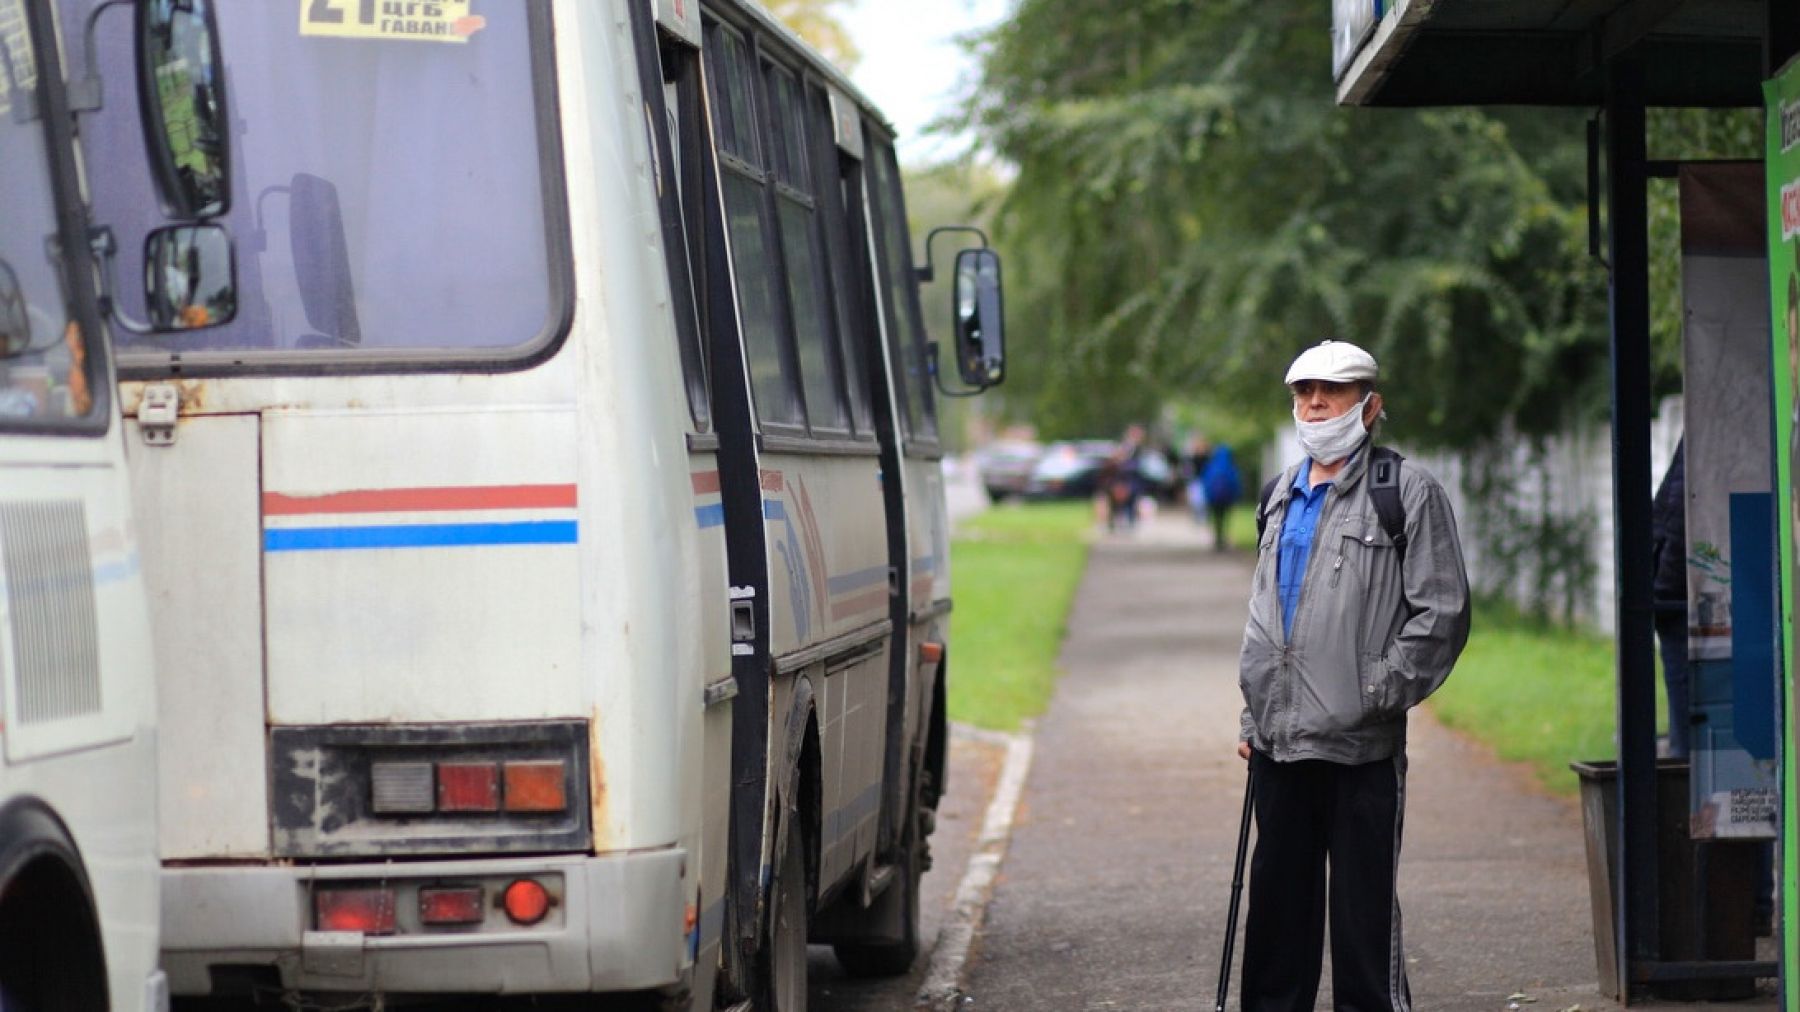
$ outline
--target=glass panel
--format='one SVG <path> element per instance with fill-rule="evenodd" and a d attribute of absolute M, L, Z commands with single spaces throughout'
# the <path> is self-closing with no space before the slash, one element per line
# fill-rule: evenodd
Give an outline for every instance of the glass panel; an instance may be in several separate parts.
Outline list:
<path fill-rule="evenodd" d="M 844 430 L 847 426 L 841 392 L 834 330 L 826 307 L 812 212 L 803 205 L 784 197 L 778 201 L 784 258 L 790 303 L 793 308 L 796 341 L 805 389 L 806 412 L 813 428 Z"/>
<path fill-rule="evenodd" d="M 440 25 L 429 17 L 376 22 L 375 7 L 338 0 L 282 4 L 216 3 L 229 94 L 233 189 L 230 214 L 220 220 L 237 240 L 240 306 L 237 321 L 214 329 L 148 338 L 117 335 L 138 353 L 226 351 L 252 359 L 258 353 L 308 351 L 337 356 L 432 351 L 465 353 L 519 348 L 545 336 L 560 316 L 548 243 L 527 5 L 474 2 L 476 15 Z M 97 216 L 119 231 L 119 297 L 142 318 L 143 237 L 160 224 L 135 103 L 111 100 L 81 123 Z M 100 20 L 100 63 L 109 69 L 132 66 L 130 17 Z M 78 24 L 100 0 L 59 0 L 67 24 Z"/>
<path fill-rule="evenodd" d="M 731 29 L 716 24 L 708 49 L 710 75 L 720 127 L 717 142 L 722 150 L 753 166 L 764 167 L 756 124 L 754 101 L 755 79 L 752 73 L 748 46 L 744 38 Z"/>
<path fill-rule="evenodd" d="M 699 432 L 710 427 L 710 410 L 697 288 L 697 254 L 702 244 L 697 230 L 688 230 L 691 203 L 699 200 L 699 187 L 688 183 L 682 151 L 699 151 L 698 139 L 701 128 L 698 97 L 699 67 L 695 52 L 679 45 L 664 45 L 660 52 L 666 120 L 659 136 L 652 134 L 652 144 L 664 139 L 670 147 L 660 156 L 665 164 L 664 237 L 676 310 L 677 337 L 690 413 Z"/>
<path fill-rule="evenodd" d="M 39 78 L 21 0 L 0 0 L 0 341 L 5 354 L 0 359 L 0 426 L 24 421 L 39 425 L 79 419 L 93 411 L 87 350 L 79 325 L 71 318 L 61 285 L 60 268 L 47 252 L 58 230 L 49 154 L 41 118 L 33 109 L 28 120 L 14 112 L 34 107 Z"/>
<path fill-rule="evenodd" d="M 802 116 L 797 82 L 792 74 L 771 65 L 768 70 L 772 98 L 771 104 L 776 113 L 775 129 L 777 138 L 775 165 L 778 179 L 800 191 L 811 194 L 812 186 L 805 153 L 805 125 Z"/>
<path fill-rule="evenodd" d="M 884 275 L 884 297 L 888 303 L 892 327 L 890 352 L 904 377 L 905 413 L 910 432 L 930 439 L 936 435 L 935 408 L 924 366 L 922 339 L 915 299 L 913 267 L 908 236 L 900 202 L 898 181 L 891 148 L 878 144 L 872 149 L 870 187 L 874 203 L 872 209 L 882 253 L 880 260 Z"/>
<path fill-rule="evenodd" d="M 765 423 L 800 425 L 805 421 L 783 349 L 771 252 L 764 243 L 764 188 L 758 183 L 728 168 L 722 173 L 730 241 L 749 372 L 759 417 Z"/>

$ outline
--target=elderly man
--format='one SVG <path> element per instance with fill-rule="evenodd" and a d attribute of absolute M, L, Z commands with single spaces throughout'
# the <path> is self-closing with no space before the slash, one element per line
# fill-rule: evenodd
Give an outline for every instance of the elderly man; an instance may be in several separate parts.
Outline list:
<path fill-rule="evenodd" d="M 1348 342 L 1327 341 L 1300 354 L 1287 373 L 1299 442 L 1307 456 L 1271 483 L 1258 507 L 1264 522 L 1240 661 L 1240 684 L 1245 700 L 1238 753 L 1252 764 L 1257 841 L 1252 865 L 1242 978 L 1244 1010 L 1312 1010 L 1318 988 L 1327 908 L 1331 927 L 1334 1007 L 1339 1010 L 1410 1009 L 1395 883 L 1404 805 L 1406 713 L 1444 682 L 1467 639 L 1470 614 L 1468 584 L 1450 503 L 1438 482 L 1425 470 L 1372 443 L 1372 431 L 1383 410 L 1374 357 Z"/>

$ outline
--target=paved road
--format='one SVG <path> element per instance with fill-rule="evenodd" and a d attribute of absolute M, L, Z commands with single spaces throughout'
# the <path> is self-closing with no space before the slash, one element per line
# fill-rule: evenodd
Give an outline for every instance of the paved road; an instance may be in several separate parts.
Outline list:
<path fill-rule="evenodd" d="M 974 1009 L 1147 1010 L 1212 1007 L 1245 772 L 1233 753 L 1240 700 L 1234 678 L 1250 567 L 1247 555 L 1213 553 L 1180 515 L 1168 515 L 1134 537 L 1098 544 L 1074 609 L 1064 655 L 1066 675 L 1040 728 L 1018 824 L 962 986 Z M 1401 889 L 1409 969 L 1418 1009 L 1501 1010 L 1515 991 L 1534 997 L 1533 1010 L 1615 1009 L 1597 996 L 1580 815 L 1574 803 L 1544 796 L 1524 778 L 1421 714 L 1414 717 Z M 1328 970 L 1320 998 L 1329 1002 Z"/>

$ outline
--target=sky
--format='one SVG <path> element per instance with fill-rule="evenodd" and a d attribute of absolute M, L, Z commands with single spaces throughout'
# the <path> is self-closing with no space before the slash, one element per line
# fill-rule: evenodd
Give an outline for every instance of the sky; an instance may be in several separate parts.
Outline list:
<path fill-rule="evenodd" d="M 898 153 L 903 164 L 921 164 L 953 156 L 966 146 L 966 140 L 924 137 L 924 127 L 940 114 L 954 108 L 958 81 L 974 72 L 974 62 L 956 43 L 957 36 L 998 23 L 1008 12 L 1013 0 L 854 0 L 836 12 L 861 52 L 862 60 L 850 77 L 894 124 L 899 134 Z"/>

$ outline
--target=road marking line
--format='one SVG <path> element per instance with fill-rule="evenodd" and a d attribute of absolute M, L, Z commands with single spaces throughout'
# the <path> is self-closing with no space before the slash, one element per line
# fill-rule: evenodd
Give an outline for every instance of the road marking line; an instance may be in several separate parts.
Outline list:
<path fill-rule="evenodd" d="M 986 811 L 982 828 L 966 871 L 958 887 L 951 912 L 941 928 L 917 999 L 921 1005 L 942 1004 L 956 996 L 973 937 L 980 927 L 991 891 L 1011 837 L 1012 826 L 1032 758 L 1033 740 L 1029 734 L 1007 735 L 1007 752 L 997 789 Z"/>

